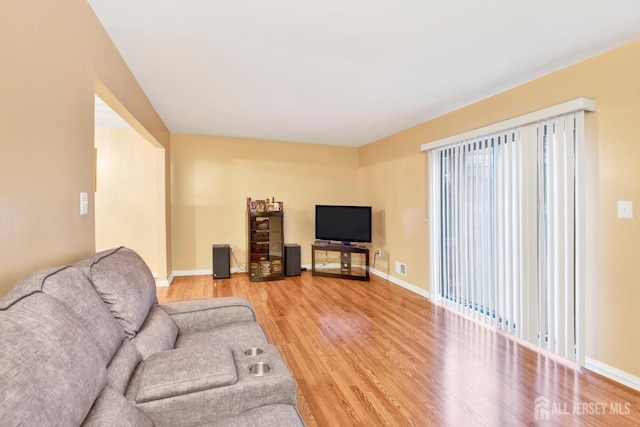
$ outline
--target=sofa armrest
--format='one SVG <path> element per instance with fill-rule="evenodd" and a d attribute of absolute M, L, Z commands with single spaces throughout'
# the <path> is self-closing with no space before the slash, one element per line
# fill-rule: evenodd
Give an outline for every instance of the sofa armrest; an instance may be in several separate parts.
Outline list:
<path fill-rule="evenodd" d="M 255 313 L 249 301 L 243 298 L 235 297 L 222 297 L 216 298 L 174 302 L 159 305 L 159 307 L 169 314 L 178 326 L 179 334 L 186 334 L 209 330 L 213 328 L 231 323 L 246 321 L 256 321 Z"/>
<path fill-rule="evenodd" d="M 155 426 L 204 426 L 220 421 L 220 425 L 226 425 L 223 420 L 242 414 L 250 410 L 275 404 L 295 406 L 296 402 L 296 384 L 279 351 L 272 345 L 267 344 L 259 346 L 263 353 L 255 354 L 245 354 L 244 350 L 225 350 L 231 353 L 232 362 L 224 351 L 216 355 L 219 350 L 208 350 L 218 347 L 216 343 L 208 343 L 200 346 L 172 350 L 154 355 L 137 368 L 126 391 L 126 396 L 143 412 L 153 420 Z M 152 398 L 141 398 L 140 393 L 144 392 L 145 380 L 147 384 L 163 386 L 159 391 L 149 390 Z M 150 364 L 149 359 L 153 363 L 161 362 L 150 373 L 145 365 Z M 225 380 L 227 385 L 208 383 L 219 379 Z M 270 368 L 254 372 L 254 366 L 266 366 Z M 157 378 L 144 379 L 148 375 L 157 376 Z M 181 357 L 185 353 L 192 353 L 185 358 Z M 230 367 L 231 371 L 226 372 L 226 367 Z M 268 425 L 263 421 L 258 425 Z M 223 377 L 217 378 L 220 373 Z"/>
<path fill-rule="evenodd" d="M 202 345 L 186 348 L 175 349 L 157 353 L 148 358 L 142 365 L 136 392 L 134 399 L 137 404 L 164 399 L 235 384 L 238 380 L 236 366 L 231 349 L 221 346 Z"/>

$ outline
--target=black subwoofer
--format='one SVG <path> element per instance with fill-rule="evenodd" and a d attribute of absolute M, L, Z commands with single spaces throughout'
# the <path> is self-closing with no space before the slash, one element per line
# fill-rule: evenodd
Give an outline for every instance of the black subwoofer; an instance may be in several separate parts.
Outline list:
<path fill-rule="evenodd" d="M 213 245 L 212 251 L 213 265 L 213 279 L 219 279 L 230 278 L 230 246 L 227 244 L 223 244 L 221 245 Z"/>
<path fill-rule="evenodd" d="M 301 256 L 300 245 L 296 244 L 285 244 L 285 276 L 301 276 Z"/>

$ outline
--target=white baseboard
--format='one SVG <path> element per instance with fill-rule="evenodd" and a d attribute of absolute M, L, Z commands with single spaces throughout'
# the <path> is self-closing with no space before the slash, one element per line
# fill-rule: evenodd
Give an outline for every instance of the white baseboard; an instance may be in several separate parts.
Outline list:
<path fill-rule="evenodd" d="M 179 270 L 173 271 L 172 275 L 175 277 L 186 276 L 207 275 L 212 275 L 214 270 L 210 269 L 202 269 L 200 270 Z"/>
<path fill-rule="evenodd" d="M 370 273 L 374 274 L 397 285 L 426 298 L 431 300 L 430 292 L 426 290 L 404 281 L 388 274 L 382 272 L 373 268 L 370 268 Z"/>
<path fill-rule="evenodd" d="M 169 276 L 167 280 L 162 280 L 158 281 L 157 278 L 157 274 L 153 275 L 156 280 L 156 286 L 159 287 L 165 287 L 170 286 L 171 283 L 174 277 L 173 271 Z"/>
<path fill-rule="evenodd" d="M 171 273 L 171 278 L 175 277 L 186 276 L 209 275 L 213 275 L 213 269 L 198 269 L 196 270 L 177 270 Z M 248 271 L 244 268 L 239 268 L 235 267 L 230 269 L 230 273 L 245 273 Z"/>
<path fill-rule="evenodd" d="M 417 294 L 430 300 L 430 292 L 414 285 L 397 278 L 388 274 L 382 272 L 371 267 L 369 267 L 370 274 L 374 274 L 397 285 Z M 340 263 L 331 263 L 324 266 L 324 267 L 335 268 L 340 268 Z M 307 265 L 303 265 L 302 267 L 305 267 L 309 270 L 311 270 L 311 264 Z"/>
<path fill-rule="evenodd" d="M 585 357 L 585 368 L 586 368 L 610 379 L 632 388 L 640 392 L 640 377 L 635 376 L 616 368 L 591 358 Z"/>

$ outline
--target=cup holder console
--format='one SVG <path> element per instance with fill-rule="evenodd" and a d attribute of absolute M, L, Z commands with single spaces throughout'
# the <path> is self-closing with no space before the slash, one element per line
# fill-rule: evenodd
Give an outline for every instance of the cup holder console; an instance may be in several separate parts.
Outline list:
<path fill-rule="evenodd" d="M 260 347 L 252 347 L 245 350 L 241 353 L 245 356 L 243 357 L 251 358 L 259 356 L 251 362 L 248 367 L 249 373 L 255 376 L 264 376 L 273 369 L 273 366 L 269 363 L 270 359 L 270 349 L 268 345 L 267 351 Z M 244 359 L 246 364 L 247 359 Z"/>
<path fill-rule="evenodd" d="M 255 356 L 263 353 L 263 351 L 261 348 L 257 347 L 253 347 L 248 349 L 243 353 L 247 356 Z"/>
<path fill-rule="evenodd" d="M 271 370 L 271 366 L 268 363 L 264 362 L 258 362 L 248 367 L 250 372 L 254 375 L 259 376 L 265 375 L 267 373 Z"/>

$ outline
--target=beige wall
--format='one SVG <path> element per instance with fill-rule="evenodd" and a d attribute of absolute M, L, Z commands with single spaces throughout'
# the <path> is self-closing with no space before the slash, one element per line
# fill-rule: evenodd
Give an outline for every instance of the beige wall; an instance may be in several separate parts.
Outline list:
<path fill-rule="evenodd" d="M 360 150 L 359 163 L 360 182 L 366 204 L 371 205 L 374 212 L 372 249 L 382 249 L 382 255 L 376 257 L 375 269 L 384 274 L 389 274 L 412 285 L 428 290 L 428 225 L 426 221 L 426 186 L 424 165 L 426 160 L 423 154 L 413 148 L 401 156 L 402 149 L 397 141 L 391 140 L 387 143 L 378 145 L 375 150 L 365 147 Z M 395 268 L 396 261 L 406 264 L 406 276 L 396 273 Z"/>
<path fill-rule="evenodd" d="M 163 219 L 161 206 L 165 203 L 158 200 L 157 186 L 164 186 L 164 167 L 158 169 L 158 157 L 164 160 L 164 149 L 155 147 L 133 129 L 113 129 L 95 128 L 95 146 L 97 150 L 97 183 L 95 197 L 96 249 L 101 250 L 123 245 L 137 251 L 160 280 L 165 280 L 167 276 L 159 248 L 164 249 L 165 234 L 160 232 Z"/>
<path fill-rule="evenodd" d="M 240 266 L 246 267 L 247 234 L 246 229 L 246 198 L 261 199 L 272 197 L 284 202 L 285 242 L 301 244 L 302 264 L 310 264 L 310 245 L 314 239 L 314 226 L 315 204 L 358 204 L 362 201 L 358 188 L 358 149 L 348 148 L 254 140 L 172 134 L 172 169 L 173 271 L 212 269 L 211 244 L 229 243 Z M 232 258 L 232 269 L 238 266 Z"/>
<path fill-rule="evenodd" d="M 616 218 L 616 204 L 618 200 L 631 200 L 639 207 L 640 197 L 640 40 L 562 70 L 363 147 L 360 153 L 360 164 L 363 182 L 383 182 L 380 176 L 388 176 L 388 185 L 367 185 L 366 200 L 378 205 L 384 204 L 384 245 L 393 259 L 407 258 L 409 282 L 429 290 L 426 262 L 428 255 L 426 224 L 418 226 L 417 212 L 423 212 L 426 167 L 424 155 L 418 153 L 420 144 L 516 116 L 580 96 L 596 99 L 598 111 L 588 116 L 590 154 L 588 207 L 589 234 L 586 248 L 589 261 L 586 301 L 586 356 L 637 376 L 640 374 L 640 314 L 636 306 L 640 300 L 640 271 L 637 267 L 640 253 L 640 223 L 638 219 L 622 220 Z M 419 235 L 408 235 L 407 230 L 420 230 Z M 411 275 L 417 269 L 419 274 Z"/>
<path fill-rule="evenodd" d="M 4 294 L 15 281 L 39 268 L 71 262 L 95 251 L 93 195 L 94 97 L 97 77 L 152 136 L 168 150 L 169 134 L 85 0 L 68 0 L 53 2 L 23 0 L 4 4 L 0 19 L 0 32 L 2 65 L 0 69 L 0 194 L 0 295 Z M 88 192 L 90 200 L 90 213 L 86 216 L 79 216 L 79 192 Z"/>

